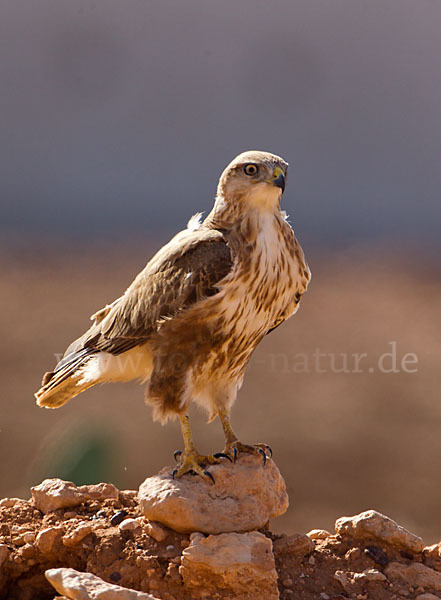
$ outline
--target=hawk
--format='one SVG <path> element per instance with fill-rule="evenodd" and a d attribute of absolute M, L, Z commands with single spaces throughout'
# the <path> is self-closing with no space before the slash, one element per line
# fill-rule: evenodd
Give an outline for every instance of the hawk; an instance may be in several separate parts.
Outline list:
<path fill-rule="evenodd" d="M 238 452 L 260 453 L 265 461 L 271 449 L 265 444 L 248 445 L 240 443 L 230 424 L 229 414 L 243 380 L 245 369 L 255 348 L 264 337 L 297 311 L 301 297 L 308 285 L 310 274 L 303 252 L 280 206 L 281 196 L 285 188 L 288 165 L 282 158 L 268 152 L 248 151 L 236 157 L 221 174 L 213 209 L 203 221 L 200 212 L 191 218 L 186 229 L 180 232 L 152 258 L 121 297 L 92 315 L 93 325 L 78 339 L 71 344 L 54 370 L 44 375 L 41 389 L 35 394 L 38 406 L 57 408 L 93 385 L 137 379 L 146 382 L 146 401 L 153 406 L 153 418 L 164 422 L 171 417 L 179 417 L 184 441 L 184 450 L 174 454 L 179 463 L 172 475 L 178 478 L 189 471 L 213 479 L 207 467 L 225 457 L 235 462 Z M 187 410 L 192 400 L 208 410 L 210 421 L 219 416 L 225 435 L 224 451 L 208 456 L 199 455 L 193 443 Z"/>

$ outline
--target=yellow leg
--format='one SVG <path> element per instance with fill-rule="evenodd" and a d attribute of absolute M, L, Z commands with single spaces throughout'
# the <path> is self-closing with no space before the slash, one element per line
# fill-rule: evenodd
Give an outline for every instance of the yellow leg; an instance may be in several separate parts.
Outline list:
<path fill-rule="evenodd" d="M 179 416 L 180 420 L 181 430 L 184 442 L 185 452 L 189 453 L 196 452 L 193 441 L 188 415 L 183 416 Z"/>
<path fill-rule="evenodd" d="M 193 441 L 188 415 L 179 416 L 184 445 L 184 452 L 175 452 L 175 458 L 179 456 L 180 465 L 172 473 L 173 478 L 179 478 L 183 475 L 190 472 L 209 479 L 215 484 L 213 475 L 205 468 L 207 465 L 219 463 L 222 453 L 214 455 L 206 456 L 200 455 L 195 448 Z M 225 457 L 231 460 L 229 456 Z"/>
<path fill-rule="evenodd" d="M 224 409 L 220 409 L 218 412 L 219 417 L 221 421 L 225 436 L 226 444 L 231 444 L 239 440 L 238 439 L 233 430 L 231 426 L 230 420 L 228 412 Z"/>
<path fill-rule="evenodd" d="M 223 453 L 223 455 L 231 456 L 235 463 L 239 452 L 246 453 L 262 455 L 263 463 L 265 465 L 268 457 L 266 452 L 272 458 L 272 451 L 269 445 L 263 443 L 252 445 L 243 444 L 240 442 L 232 429 L 228 412 L 224 409 L 219 409 L 218 414 L 221 421 L 225 436 L 225 447 Z"/>

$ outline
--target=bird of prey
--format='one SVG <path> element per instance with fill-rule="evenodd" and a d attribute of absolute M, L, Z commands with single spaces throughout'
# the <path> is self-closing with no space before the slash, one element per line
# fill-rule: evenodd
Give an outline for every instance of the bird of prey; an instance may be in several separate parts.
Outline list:
<path fill-rule="evenodd" d="M 280 204 L 286 181 L 288 165 L 282 158 L 268 152 L 248 151 L 236 157 L 224 170 L 219 181 L 213 209 L 203 221 L 200 213 L 191 218 L 186 229 L 180 232 L 152 258 L 121 297 L 92 315 L 93 325 L 78 339 L 71 344 L 54 370 L 44 375 L 41 389 L 35 394 L 38 405 L 54 409 L 95 384 L 139 379 L 146 382 L 146 401 L 153 406 L 153 418 L 164 422 L 171 417 L 179 417 L 184 441 L 184 451 L 175 453 L 179 464 L 172 474 L 177 478 L 189 471 L 214 480 L 207 468 L 224 457 L 234 461 L 239 452 L 261 453 L 264 461 L 270 450 L 266 444 L 247 445 L 240 442 L 230 425 L 229 414 L 243 379 L 245 369 L 255 348 L 265 336 L 297 311 L 300 299 L 310 281 L 310 272 L 299 244 Z M 208 456 L 199 455 L 193 443 L 188 416 L 189 403 L 193 400 L 207 410 L 211 421 L 218 415 L 225 434 L 224 451 Z"/>

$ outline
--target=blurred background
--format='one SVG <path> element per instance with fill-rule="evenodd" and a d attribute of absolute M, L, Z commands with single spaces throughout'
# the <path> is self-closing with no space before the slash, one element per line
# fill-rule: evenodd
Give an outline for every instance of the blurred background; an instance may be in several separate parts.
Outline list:
<path fill-rule="evenodd" d="M 297 316 L 266 338 L 253 357 L 233 413 L 233 426 L 244 442 L 269 442 L 288 486 L 291 505 L 287 514 L 273 523 L 274 531 L 305 532 L 314 527 L 332 528 L 335 518 L 375 507 L 432 542 L 441 538 L 440 274 L 441 106 L 441 3 L 430 0 L 343 0 L 205 1 L 87 0 L 3 0 L 0 7 L 0 93 L 1 140 L 0 181 L 1 347 L 0 496 L 29 496 L 29 487 L 52 475 L 83 483 L 110 480 L 119 487 L 135 489 L 144 478 L 172 461 L 172 452 L 182 446 L 178 424 L 153 424 L 140 385 L 128 384 L 91 389 L 58 411 L 39 410 L 32 399 L 43 372 L 52 368 L 65 347 L 87 327 L 89 314 L 119 296 L 153 253 L 197 211 L 210 211 L 220 171 L 236 154 L 247 149 L 269 150 L 284 157 L 292 165 L 283 203 L 309 261 L 314 277 Z M 201 452 L 219 451 L 223 445 L 220 425 L 194 410 L 194 435 Z"/>

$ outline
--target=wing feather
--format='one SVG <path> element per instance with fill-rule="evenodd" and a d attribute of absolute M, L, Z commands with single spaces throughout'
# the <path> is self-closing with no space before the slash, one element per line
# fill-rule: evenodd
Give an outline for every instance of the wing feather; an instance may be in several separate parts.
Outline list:
<path fill-rule="evenodd" d="M 69 353 L 76 352 L 84 348 L 91 352 L 105 351 L 117 355 L 145 342 L 156 332 L 164 319 L 171 318 L 208 296 L 215 294 L 218 290 L 217 284 L 230 272 L 233 265 L 233 256 L 223 231 L 202 228 L 195 231 L 186 230 L 180 233 L 158 252 L 136 278 L 123 296 L 97 313 L 95 324 L 80 338 L 68 348 Z"/>

